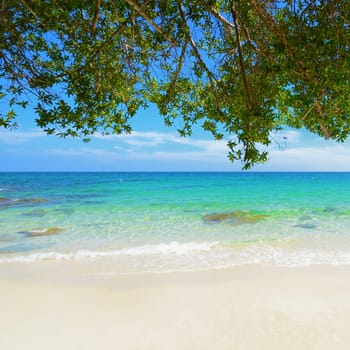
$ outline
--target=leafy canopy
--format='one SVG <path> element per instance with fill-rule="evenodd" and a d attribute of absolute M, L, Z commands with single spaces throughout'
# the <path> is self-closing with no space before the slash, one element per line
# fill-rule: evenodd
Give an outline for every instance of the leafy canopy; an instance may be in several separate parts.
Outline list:
<path fill-rule="evenodd" d="M 0 5 L 0 100 L 5 111 L 0 111 L 0 126 L 10 128 L 16 125 L 15 105 L 25 106 L 34 94 L 36 102 L 37 124 L 48 133 L 63 136 L 79 136 L 86 139 L 95 132 L 112 133 L 131 132 L 130 120 L 140 108 L 146 108 L 149 103 L 156 104 L 167 125 L 181 125 L 178 131 L 183 136 L 191 135 L 192 125 L 199 124 L 217 139 L 229 134 L 229 159 L 242 160 L 244 169 L 267 159 L 266 147 L 273 139 L 272 132 L 286 125 L 296 128 L 304 128 L 323 137 L 344 141 L 350 132 L 350 5 L 350 1 L 292 0 L 287 1 L 249 0 L 192 1 L 187 0 L 3 0 Z"/>

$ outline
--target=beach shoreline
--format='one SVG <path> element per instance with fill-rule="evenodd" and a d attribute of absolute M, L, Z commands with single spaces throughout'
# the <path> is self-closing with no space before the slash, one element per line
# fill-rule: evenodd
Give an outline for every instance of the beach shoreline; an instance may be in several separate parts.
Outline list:
<path fill-rule="evenodd" d="M 306 267 L 277 267 L 258 265 L 249 265 L 223 269 L 180 272 L 114 274 L 112 260 L 80 262 L 0 263 L 0 348 L 5 349 L 203 349 L 347 349 L 350 342 L 350 266 L 315 265 Z"/>

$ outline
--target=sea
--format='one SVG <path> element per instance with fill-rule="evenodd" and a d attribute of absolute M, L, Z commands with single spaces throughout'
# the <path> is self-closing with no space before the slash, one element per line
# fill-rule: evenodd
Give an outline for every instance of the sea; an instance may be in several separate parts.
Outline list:
<path fill-rule="evenodd" d="M 116 273 L 124 273 L 144 271 L 159 272 L 213 269 L 255 264 L 294 267 L 322 264 L 331 265 L 350 265 L 350 173 L 252 172 L 41 172 L 22 173 L 0 173 L 0 264 L 15 262 L 26 264 L 58 263 L 63 262 L 77 263 L 107 261 Z"/>

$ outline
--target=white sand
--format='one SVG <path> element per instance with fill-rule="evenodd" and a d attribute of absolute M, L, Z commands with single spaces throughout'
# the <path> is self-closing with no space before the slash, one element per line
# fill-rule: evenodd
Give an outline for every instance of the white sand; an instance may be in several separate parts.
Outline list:
<path fill-rule="evenodd" d="M 180 273 L 158 274 L 120 275 L 111 274 L 112 268 L 101 268 L 102 264 L 39 263 L 35 264 L 1 264 L 0 269 L 0 349 L 6 350 L 21 349 L 83 349 L 150 349 L 154 350 L 181 349 L 270 349 L 328 349 L 350 349 L 350 268 L 338 267 L 289 268 L 243 267 L 226 270 Z M 94 274 L 103 269 L 104 275 Z"/>

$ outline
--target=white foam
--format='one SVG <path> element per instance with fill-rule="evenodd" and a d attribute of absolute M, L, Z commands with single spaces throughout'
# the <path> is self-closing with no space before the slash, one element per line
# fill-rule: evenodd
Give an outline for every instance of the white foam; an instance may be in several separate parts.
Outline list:
<path fill-rule="evenodd" d="M 86 259 L 110 258 L 124 256 L 131 256 L 131 257 L 155 255 L 164 256 L 179 255 L 177 256 L 189 255 L 189 256 L 196 252 L 206 252 L 218 246 L 218 242 L 202 242 L 204 243 L 191 242 L 187 243 L 172 242 L 168 243 L 163 243 L 151 245 L 152 244 L 110 251 L 102 251 L 80 250 L 73 252 L 66 253 L 56 252 L 47 252 L 33 253 L 28 255 L 16 256 L 10 258 L 0 259 L 0 262 L 32 262 L 50 260 L 64 261 L 73 260 L 73 261 Z"/>
<path fill-rule="evenodd" d="M 211 242 L 195 243 L 197 242 L 180 243 L 175 241 L 168 243 L 162 243 L 154 245 L 146 245 L 138 247 L 132 248 L 123 249 L 119 252 L 124 255 L 138 256 L 139 255 L 151 255 L 155 254 L 168 255 L 185 255 L 190 254 L 196 251 L 209 251 L 220 244 L 217 242 Z"/>
<path fill-rule="evenodd" d="M 60 252 L 56 251 L 31 253 L 17 256 L 4 256 L 0 259 L 0 263 L 13 262 L 17 262 L 28 263 L 46 261 L 93 261 L 99 259 L 115 259 L 123 263 L 122 265 L 127 268 L 132 266 L 133 269 L 140 269 L 147 268 L 153 270 L 160 269 L 164 271 L 180 269 L 190 269 L 213 268 L 228 267 L 253 264 L 292 267 L 316 265 L 322 264 L 329 265 L 350 265 L 350 251 L 335 250 L 331 251 L 325 251 L 306 249 L 285 249 L 280 247 L 264 246 L 254 246 L 242 248 L 228 248 L 223 246 L 218 242 L 193 242 L 181 243 L 176 241 L 167 243 L 151 244 L 108 251 L 83 250 L 79 250 L 72 252 Z"/>
<path fill-rule="evenodd" d="M 42 233 L 46 233 L 50 230 L 48 229 L 38 229 L 34 230 L 27 231 L 30 233 L 40 233 L 38 234 Z"/>

